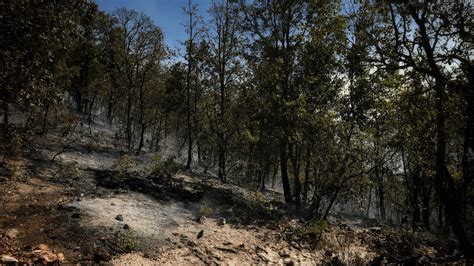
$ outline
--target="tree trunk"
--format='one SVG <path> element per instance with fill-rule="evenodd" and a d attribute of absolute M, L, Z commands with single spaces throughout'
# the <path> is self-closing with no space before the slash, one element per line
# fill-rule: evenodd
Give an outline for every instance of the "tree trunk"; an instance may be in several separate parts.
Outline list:
<path fill-rule="evenodd" d="M 369 192 L 368 201 L 367 205 L 366 218 L 370 218 L 370 209 L 371 205 L 372 191 L 372 186 L 369 187 Z"/>
<path fill-rule="evenodd" d="M 462 213 L 458 199 L 458 194 L 456 190 L 454 182 L 448 171 L 445 163 L 446 151 L 445 113 L 444 112 L 444 91 L 445 87 L 444 82 L 437 80 L 437 83 L 435 87 L 436 101 L 436 138 L 437 142 L 436 159 L 436 188 L 438 193 L 445 205 L 445 212 L 447 216 L 447 221 L 450 225 L 459 242 L 461 248 L 466 258 L 472 258 L 474 255 L 474 249 L 466 233 L 463 222 Z M 445 179 L 447 182 L 447 190 L 444 189 Z"/>
<path fill-rule="evenodd" d="M 48 102 L 45 107 L 45 109 L 44 113 L 42 129 L 41 134 L 42 135 L 46 134 L 47 128 L 47 120 L 49 112 L 50 106 L 50 105 Z"/>
<path fill-rule="evenodd" d="M 82 94 L 80 89 L 79 88 L 75 90 L 75 98 L 74 96 L 76 103 L 76 109 L 79 114 L 83 113 L 82 112 L 83 103 L 82 100 Z M 79 86 L 81 86 L 80 84 Z"/>
<path fill-rule="evenodd" d="M 142 147 L 143 149 L 144 139 L 144 134 L 146 129 L 146 125 L 142 123 L 141 124 L 140 139 L 137 151 L 136 150 L 136 155 L 139 155 L 141 151 Z"/>
<path fill-rule="evenodd" d="M 9 102 L 3 101 L 3 112 L 4 110 L 3 119 L 5 121 L 3 121 L 5 125 L 5 128 L 8 128 L 9 122 L 9 110 L 8 103 Z"/>
<path fill-rule="evenodd" d="M 288 204 L 292 203 L 292 200 L 291 189 L 289 181 L 287 165 L 288 161 L 287 152 L 287 141 L 285 138 L 280 141 L 280 166 L 282 181 L 284 193 L 285 201 Z"/>
<path fill-rule="evenodd" d="M 91 124 L 92 120 L 92 115 L 93 109 L 95 102 L 96 99 L 98 94 L 96 93 L 95 93 L 90 104 L 88 108 L 88 121 L 89 125 Z"/>
<path fill-rule="evenodd" d="M 127 107 L 126 126 L 126 130 L 127 144 L 127 148 L 130 149 L 131 147 L 132 141 L 132 137 L 131 120 L 132 120 L 131 116 L 132 102 L 130 94 L 127 100 Z"/>
<path fill-rule="evenodd" d="M 325 211 L 322 217 L 323 220 L 326 220 L 332 207 L 333 206 L 342 187 L 342 186 L 343 185 L 339 186 L 333 194 Z"/>
<path fill-rule="evenodd" d="M 467 205 L 467 200 L 468 188 L 474 178 L 474 65 L 470 64 L 466 66 L 466 74 L 468 77 L 468 82 L 465 88 L 463 88 L 464 92 L 464 98 L 466 102 L 466 113 L 463 150 L 462 163 L 463 182 L 460 194 L 461 194 L 462 208 L 463 214 L 462 212 L 463 221 L 466 222 L 467 218 Z"/>
<path fill-rule="evenodd" d="M 300 208 L 301 204 L 301 189 L 302 191 L 300 176 L 299 150 L 298 147 L 294 147 L 292 143 L 288 143 L 289 148 L 290 160 L 292 162 L 294 179 L 294 202 L 298 210 Z"/>
<path fill-rule="evenodd" d="M 277 156 L 275 159 L 273 174 L 272 177 L 272 188 L 276 187 L 275 186 L 277 173 L 278 173 L 279 165 L 279 161 Z"/>
<path fill-rule="evenodd" d="M 311 205 L 308 210 L 310 219 L 318 218 L 320 217 L 319 208 L 320 210 L 321 197 L 318 196 L 316 191 L 315 190 L 311 203 Z"/>
<path fill-rule="evenodd" d="M 430 206 L 430 197 L 429 195 L 425 195 L 423 196 L 423 200 L 422 217 L 424 226 L 426 230 L 430 230 L 430 213 L 431 215 Z"/>
<path fill-rule="evenodd" d="M 306 204 L 309 187 L 310 180 L 309 179 L 309 173 L 311 165 L 311 159 L 310 161 L 311 152 L 309 147 L 308 147 L 306 152 L 305 169 L 304 181 L 302 195 L 302 203 L 305 204 Z"/>
<path fill-rule="evenodd" d="M 386 219 L 385 207 L 384 190 L 383 174 L 382 176 L 379 170 L 379 166 L 375 166 L 375 172 L 377 180 L 377 185 L 379 204 L 379 211 L 381 221 Z"/>
<path fill-rule="evenodd" d="M 218 151 L 218 176 L 221 181 L 225 182 L 226 180 L 225 176 L 226 172 L 226 163 L 225 148 L 223 147 L 224 143 L 220 141 Z"/>
<path fill-rule="evenodd" d="M 113 100 L 112 93 L 110 93 L 109 98 L 107 104 L 107 119 L 109 123 L 109 127 L 111 128 L 112 127 L 113 119 L 112 113 L 113 111 L 113 107 L 114 105 Z"/>
<path fill-rule="evenodd" d="M 410 201 L 413 209 L 412 218 L 412 226 L 413 230 L 417 230 L 420 225 L 421 221 L 420 217 L 421 213 L 420 207 L 420 203 L 421 185 L 422 187 L 420 175 L 421 169 L 417 166 L 415 166 L 412 173 L 410 174 L 412 178 L 413 183 L 411 187 L 409 187 L 409 192 L 411 195 Z"/>

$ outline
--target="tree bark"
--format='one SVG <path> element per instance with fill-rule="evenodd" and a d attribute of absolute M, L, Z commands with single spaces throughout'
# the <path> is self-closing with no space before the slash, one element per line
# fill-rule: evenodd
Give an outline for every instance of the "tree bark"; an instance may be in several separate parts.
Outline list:
<path fill-rule="evenodd" d="M 285 202 L 288 204 L 292 204 L 292 196 L 291 189 L 289 181 L 287 165 L 288 161 L 287 150 L 287 140 L 283 138 L 280 142 L 280 166 L 282 181 L 284 193 Z"/>
<path fill-rule="evenodd" d="M 298 210 L 301 206 L 301 192 L 302 188 L 301 184 L 300 175 L 299 151 L 298 147 L 294 147 L 293 143 L 288 143 L 289 149 L 290 159 L 293 167 L 294 185 L 294 202 Z"/>
<path fill-rule="evenodd" d="M 4 114 L 3 115 L 3 120 L 5 121 L 3 121 L 5 125 L 5 128 L 7 128 L 9 124 L 9 110 L 8 103 L 7 101 L 3 101 L 3 110 Z"/>
<path fill-rule="evenodd" d="M 143 123 L 141 123 L 140 126 L 141 127 L 140 136 L 139 144 L 136 152 L 136 155 L 139 155 L 144 144 L 144 136 L 146 128 L 146 125 Z"/>
<path fill-rule="evenodd" d="M 305 169 L 304 182 L 303 186 L 302 197 L 302 203 L 305 204 L 306 204 L 310 181 L 309 178 L 310 178 L 309 175 L 311 164 L 310 155 L 311 157 L 311 151 L 309 145 L 306 152 Z"/>
<path fill-rule="evenodd" d="M 385 206 L 385 201 L 384 188 L 383 175 L 381 175 L 379 168 L 379 166 L 375 166 L 375 171 L 377 182 L 377 187 L 379 203 L 379 211 L 381 221 L 386 219 Z"/>

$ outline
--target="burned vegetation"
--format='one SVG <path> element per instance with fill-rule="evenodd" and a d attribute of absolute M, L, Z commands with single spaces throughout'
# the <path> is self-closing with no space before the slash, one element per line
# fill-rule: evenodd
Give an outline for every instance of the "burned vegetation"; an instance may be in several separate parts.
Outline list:
<path fill-rule="evenodd" d="M 474 232 L 474 75 L 472 37 L 472 1 L 310 1 L 244 0 L 188 1 L 179 13 L 183 22 L 172 29 L 183 31 L 178 47 L 171 47 L 162 19 L 151 13 L 122 8 L 105 12 L 103 1 L 0 1 L 0 264 L 30 263 L 47 264 L 69 263 L 156 264 L 325 264 L 375 265 L 396 264 L 472 264 Z M 164 8 L 170 8 L 170 2 L 156 1 Z"/>

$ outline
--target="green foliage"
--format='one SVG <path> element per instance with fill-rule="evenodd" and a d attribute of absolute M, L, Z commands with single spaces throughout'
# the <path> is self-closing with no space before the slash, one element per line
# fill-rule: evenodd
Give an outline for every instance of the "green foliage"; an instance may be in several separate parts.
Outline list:
<path fill-rule="evenodd" d="M 22 154 L 22 148 L 23 142 L 21 136 L 18 134 L 14 134 L 11 139 L 10 142 L 10 153 L 13 159 L 17 160 L 21 158 Z"/>
<path fill-rule="evenodd" d="M 135 164 L 135 163 L 130 156 L 126 155 L 123 155 L 116 159 L 113 164 L 113 168 L 117 169 L 120 175 L 125 175 Z"/>
<path fill-rule="evenodd" d="M 212 208 L 207 205 L 207 202 L 204 202 L 203 206 L 201 206 L 200 211 L 200 215 L 203 216 L 207 217 L 211 216 L 214 211 Z"/>
<path fill-rule="evenodd" d="M 323 232 L 324 232 L 330 228 L 330 227 L 329 223 L 325 220 L 313 219 L 315 220 L 312 220 L 307 224 L 298 228 L 295 232 L 295 236 L 299 238 L 304 238 L 319 239 Z"/>
<path fill-rule="evenodd" d="M 118 241 L 118 247 L 122 249 L 128 251 L 134 251 L 138 249 L 140 244 L 137 233 L 134 230 L 130 229 L 125 232 L 120 234 Z"/>
<path fill-rule="evenodd" d="M 152 154 L 149 158 L 146 166 L 146 170 L 151 173 L 160 172 L 161 160 L 162 158 L 160 154 L 154 153 L 156 154 Z"/>
<path fill-rule="evenodd" d="M 74 162 L 69 162 L 67 163 L 63 163 L 59 165 L 59 168 L 56 174 L 56 176 L 59 176 L 59 178 L 64 178 L 64 177 L 73 179 L 77 180 L 80 176 L 80 171 L 78 168 L 76 163 Z"/>
<path fill-rule="evenodd" d="M 277 209 L 269 202 L 262 196 L 260 192 L 254 194 L 255 198 L 244 199 L 236 197 L 232 198 L 233 205 L 231 209 L 233 215 L 240 221 L 244 223 L 249 223 L 260 220 L 275 220 L 281 217 L 281 212 Z"/>
<path fill-rule="evenodd" d="M 151 174 L 162 174 L 171 175 L 175 173 L 177 171 L 178 167 L 175 156 L 171 156 L 167 157 L 164 159 L 158 154 L 153 154 L 148 160 L 146 167 L 145 167 L 147 171 Z"/>
<path fill-rule="evenodd" d="M 17 161 L 7 160 L 7 161 L 0 163 L 0 176 L 5 176 L 5 177 L 14 179 L 15 177 L 19 176 L 20 172 L 20 168 L 19 161 Z"/>
<path fill-rule="evenodd" d="M 470 32 L 468 28 L 472 15 L 467 1 L 427 2 L 421 5 L 395 2 L 388 7 L 365 0 L 350 11 L 342 1 L 214 1 L 207 26 L 199 17 L 197 7 L 190 2 L 184 11 L 192 18 L 186 24 L 185 58 L 170 65 L 162 63 L 168 56 L 161 29 L 145 14 L 131 10 L 120 9 L 109 15 L 99 12 L 97 5 L 89 1 L 66 0 L 59 2 L 35 1 L 0 1 L 0 60 L 0 101 L 7 124 L 9 111 L 19 112 L 27 117 L 23 130 L 10 131 L 16 125 L 2 125 L 6 133 L 1 138 L 1 149 L 18 160 L 23 148 L 28 148 L 27 138 L 41 125 L 43 134 L 52 125 L 57 125 L 64 138 L 74 131 L 77 123 L 69 114 L 64 94 L 73 99 L 78 112 L 91 123 L 96 109 L 106 110 L 108 121 L 120 126 L 117 142 L 124 137 L 128 151 L 156 150 L 171 136 L 192 155 L 197 152 L 203 168 L 216 167 L 223 182 L 226 176 L 246 180 L 255 185 L 254 191 L 263 190 L 262 179 L 275 176 L 283 180 L 286 205 L 302 209 L 311 208 L 312 215 L 323 218 L 338 201 L 356 201 L 362 211 L 370 206 L 374 193 L 380 215 L 390 208 L 390 215 L 410 215 L 416 220 L 417 211 L 427 210 L 429 224 L 432 209 L 458 208 L 451 213 L 469 216 L 452 218 L 446 221 L 469 220 L 472 203 L 465 197 L 472 191 L 474 118 L 473 75 Z M 234 199 L 234 214 L 246 220 L 279 216 L 259 191 L 246 200 Z M 169 176 L 179 169 L 174 157 L 164 158 L 156 154 L 151 156 L 145 168 L 149 173 Z M 123 156 L 113 163 L 122 176 L 135 165 L 130 156 Z M 313 221 L 298 233 L 303 236 L 316 235 L 326 228 L 322 222 Z M 91 152 L 99 149 L 96 140 L 86 144 Z M 76 176 L 66 164 L 62 174 Z M 146 143 L 146 136 L 151 136 L 151 143 Z"/>

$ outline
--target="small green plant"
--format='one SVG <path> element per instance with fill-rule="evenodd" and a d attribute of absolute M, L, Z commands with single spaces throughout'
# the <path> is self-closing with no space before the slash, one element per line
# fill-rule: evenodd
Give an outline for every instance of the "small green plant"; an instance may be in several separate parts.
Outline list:
<path fill-rule="evenodd" d="M 262 204 L 266 203 L 266 199 L 264 195 L 259 191 L 258 190 L 254 192 L 254 197 L 257 204 Z"/>
<path fill-rule="evenodd" d="M 118 169 L 120 175 L 123 175 L 134 166 L 134 163 L 132 159 L 127 155 L 124 155 L 115 160 L 113 167 L 114 165 L 114 168 Z"/>
<path fill-rule="evenodd" d="M 119 244 L 120 248 L 131 251 L 136 250 L 138 249 L 139 243 L 138 239 L 137 234 L 134 230 L 130 230 L 128 231 L 120 237 L 119 242 Z"/>
<path fill-rule="evenodd" d="M 201 216 L 205 216 L 208 217 L 213 213 L 213 209 L 208 206 L 206 202 L 205 202 L 203 206 L 201 207 L 200 212 Z"/>
<path fill-rule="evenodd" d="M 90 141 L 87 145 L 87 149 L 89 153 L 90 152 L 92 153 L 98 150 L 98 146 L 96 142 L 91 141 L 91 143 Z"/>
<path fill-rule="evenodd" d="M 78 168 L 77 167 L 76 163 L 72 162 L 67 163 L 61 164 L 60 164 L 59 168 L 56 174 L 61 176 L 65 176 L 74 179 L 78 179 L 80 176 L 80 172 Z"/>
<path fill-rule="evenodd" d="M 159 172 L 161 163 L 161 159 L 162 159 L 160 155 L 158 154 L 154 154 L 150 156 L 149 161 L 146 167 L 146 170 L 150 173 L 154 173 Z"/>
<path fill-rule="evenodd" d="M 160 156 L 156 154 L 150 157 L 149 162 L 146 168 L 149 173 L 154 174 L 160 174 L 171 175 L 175 173 L 177 169 L 176 160 L 175 156 L 171 156 L 164 159 Z"/>
<path fill-rule="evenodd" d="M 329 224 L 326 220 L 314 219 L 316 220 L 311 220 L 308 224 L 299 228 L 295 231 L 295 235 L 300 238 L 310 237 L 311 238 L 319 238 L 325 230 L 329 228 Z"/>
<path fill-rule="evenodd" d="M 20 168 L 19 163 L 18 161 L 14 161 L 10 160 L 6 162 L 5 167 L 0 167 L 1 171 L 0 175 L 3 175 L 10 178 L 14 178 L 20 175 Z"/>
<path fill-rule="evenodd" d="M 161 170 L 166 173 L 168 174 L 172 174 L 176 169 L 176 157 L 174 156 L 169 156 L 171 157 L 167 157 L 162 163 L 161 166 Z"/>
<path fill-rule="evenodd" d="M 20 158 L 22 154 L 22 140 L 20 136 L 16 134 L 12 137 L 10 147 L 10 151 L 12 158 L 16 160 L 20 159 Z"/>

